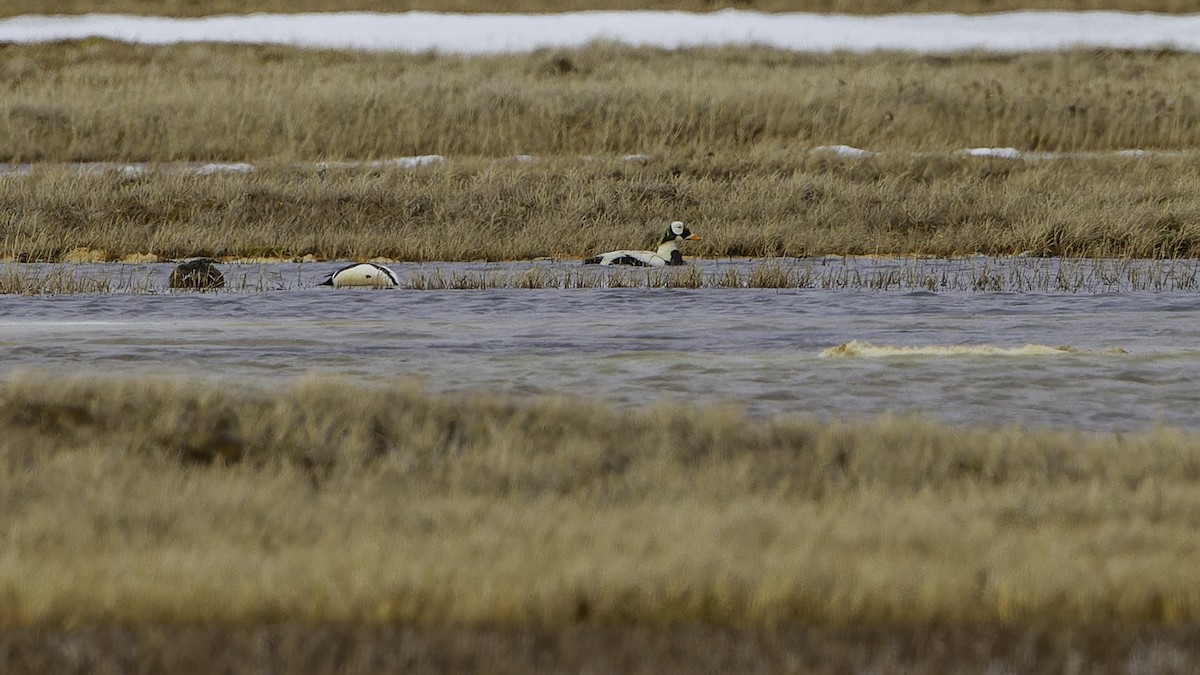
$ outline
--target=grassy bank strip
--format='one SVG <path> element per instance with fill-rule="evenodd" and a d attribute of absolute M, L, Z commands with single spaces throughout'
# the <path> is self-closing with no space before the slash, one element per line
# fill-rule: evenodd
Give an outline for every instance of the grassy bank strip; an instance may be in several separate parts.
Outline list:
<path fill-rule="evenodd" d="M 683 269 L 566 269 L 537 266 L 521 271 L 494 272 L 425 270 L 405 273 L 399 287 L 410 290 L 641 288 L 810 289 L 860 291 L 885 291 L 1057 293 L 1170 292 L 1197 290 L 1200 264 L 1192 260 L 1052 260 L 1033 258 L 996 259 L 980 258 L 966 262 L 915 258 L 899 260 L 784 259 L 761 262 L 748 266 L 718 261 L 695 261 Z"/>
<path fill-rule="evenodd" d="M 945 151 L 984 146 L 1044 151 L 1200 148 L 1200 109 L 1192 87 L 1200 54 L 1168 52 L 1077 51 L 1015 55 L 798 54 L 761 48 L 711 48 L 670 51 L 600 44 L 577 50 L 475 57 L 308 51 L 275 46 L 200 45 L 140 46 L 88 40 L 40 45 L 3 45 L 0 66 L 0 162 L 57 161 L 165 162 L 169 161 L 358 160 L 438 154 L 449 157 L 480 156 L 686 153 L 728 163 L 748 154 L 840 144 L 875 150 Z"/>
<path fill-rule="evenodd" d="M 1167 430 L 1115 435 L 950 428 L 914 419 L 822 423 L 799 418 L 752 420 L 732 409 L 693 410 L 675 403 L 629 413 L 572 399 L 525 401 L 485 396 L 434 397 L 412 387 L 369 388 L 347 383 L 309 382 L 274 390 L 242 390 L 179 380 L 68 380 L 29 377 L 5 382 L 0 392 L 0 511 L 0 624 L 10 628 L 93 622 L 333 622 L 512 627 L 572 625 L 779 625 L 791 622 L 892 627 L 967 625 L 1004 629 L 1031 625 L 1166 626 L 1200 621 L 1200 571 L 1184 562 L 1198 555 L 1195 524 L 1200 516 L 1200 440 Z"/>
<path fill-rule="evenodd" d="M 1200 256 L 1200 169 L 1191 158 L 1018 160 L 953 155 L 846 157 L 778 152 L 700 157 L 668 155 L 637 163 L 619 157 L 538 161 L 447 160 L 444 164 L 412 169 L 328 169 L 286 167 L 236 175 L 87 173 L 59 167 L 0 179 L 0 259 L 23 261 L 74 260 L 120 260 L 136 253 L 167 259 L 202 256 L 424 261 L 579 259 L 605 250 L 650 247 L 666 223 L 682 219 L 704 240 L 687 244 L 684 256 L 737 257 L 928 254 L 945 257 L 965 254 L 1169 258 Z"/>
<path fill-rule="evenodd" d="M 101 672 L 169 672 L 175 675 L 276 672 L 348 675 L 386 673 L 573 673 L 588 672 L 718 674 L 756 672 L 817 674 L 882 672 L 897 675 L 936 673 L 1013 673 L 1053 675 L 1077 669 L 1095 675 L 1189 675 L 1198 656 L 1200 636 L 1195 628 L 1068 628 L 1039 625 L 1013 628 L 946 626 L 913 628 L 831 627 L 808 625 L 731 627 L 704 625 L 611 625 L 577 624 L 509 629 L 505 628 L 284 622 L 256 624 L 185 625 L 148 623 L 0 630 L 0 667 L 27 675 L 52 675 L 85 669 Z"/>
<path fill-rule="evenodd" d="M 160 270 L 152 270 L 141 264 L 114 265 L 104 269 L 90 268 L 83 271 L 75 265 L 64 265 L 56 267 L 0 263 L 0 295 L 47 295 L 154 294 L 187 291 L 171 288 L 169 281 L 174 265 Z M 306 282 L 300 278 L 299 267 L 286 273 L 276 269 L 272 270 L 257 266 L 225 267 L 225 283 L 219 291 L 233 293 L 259 293 L 310 288 L 322 282 L 325 275 L 315 275 Z"/>
<path fill-rule="evenodd" d="M 874 14 L 900 12 L 991 12 L 1036 9 L 1069 11 L 1100 10 L 1171 12 L 1192 12 L 1196 8 L 1184 0 L 510 0 L 482 4 L 469 0 L 208 0 L 202 4 L 189 0 L 164 0 L 153 2 L 142 0 L 11 0 L 0 7 L 0 15 L 114 13 L 145 14 L 186 17 L 213 14 L 235 14 L 259 12 L 281 12 L 286 13 L 342 11 L 398 12 L 405 11 L 533 13 L 596 10 L 708 11 L 734 9 L 769 12 L 822 12 L 848 14 Z"/>

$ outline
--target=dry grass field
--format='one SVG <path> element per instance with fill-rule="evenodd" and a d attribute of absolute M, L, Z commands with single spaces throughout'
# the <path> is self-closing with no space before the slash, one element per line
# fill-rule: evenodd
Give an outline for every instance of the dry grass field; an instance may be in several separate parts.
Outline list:
<path fill-rule="evenodd" d="M 473 58 L 315 52 L 274 47 L 195 45 L 157 48 L 88 41 L 40 46 L 5 46 L 0 75 L 11 93 L 0 101 L 0 161 L 38 163 L 30 175 L 0 175 L 0 256 L 20 260 L 56 260 L 83 246 L 110 260 L 139 252 L 162 256 L 260 256 L 420 260 L 523 259 L 546 255 L 573 257 L 641 243 L 673 219 L 684 219 L 705 237 L 690 252 L 701 256 L 962 253 L 1177 257 L 1196 253 L 1199 203 L 1193 149 L 1200 146 L 1200 111 L 1191 84 L 1200 56 L 1180 53 L 1079 52 L 1007 56 L 799 55 L 761 49 L 672 52 L 598 45 L 575 52 Z M 1182 153 L 1148 158 L 1002 159 L 959 156 L 956 151 L 980 146 L 1082 154 L 1135 148 Z M 315 161 L 373 160 L 437 153 L 445 163 L 421 168 L 318 168 Z M 252 174 L 191 175 L 163 162 L 248 161 L 261 168 Z M 141 174 L 60 164 L 75 162 L 150 162 L 152 170 Z M 813 149 L 843 143 L 880 152 L 873 158 L 842 158 Z"/>
<path fill-rule="evenodd" d="M 151 654 L 193 673 L 182 661 L 235 626 L 261 626 L 229 639 L 243 658 L 287 638 L 289 659 L 348 667 L 381 657 L 463 659 L 463 670 L 516 673 L 542 658 L 558 667 L 614 647 L 605 657 L 683 671 L 703 662 L 671 655 L 672 650 L 712 649 L 712 662 L 737 670 L 774 661 L 776 669 L 815 673 L 785 659 L 847 656 L 857 645 L 874 644 L 876 652 L 857 652 L 860 666 L 900 668 L 944 639 L 953 644 L 927 662 L 999 668 L 999 672 L 1053 672 L 1072 658 L 1088 672 L 1127 672 L 1132 660 L 1145 659 L 1151 672 L 1186 672 L 1172 660 L 1193 659 L 1200 604 L 1200 570 L 1186 562 L 1200 555 L 1200 441 L 1165 430 L 1122 436 L 943 427 L 909 418 L 847 423 L 785 418 L 752 421 L 734 409 L 689 410 L 667 405 L 628 413 L 572 399 L 522 401 L 491 396 L 433 396 L 413 387 L 372 388 L 349 382 L 309 382 L 271 391 L 182 382 L 113 378 L 44 381 L 26 376 L 0 387 L 0 605 L 0 652 L 22 672 L 51 672 L 84 658 L 114 664 Z M 298 645 L 301 631 L 336 650 L 327 655 Z"/>
<path fill-rule="evenodd" d="M 724 166 L 715 158 L 662 158 L 649 161 L 552 159 L 536 163 L 484 160 L 447 161 L 444 165 L 417 169 L 343 170 L 279 167 L 244 175 L 82 173 L 72 168 L 41 169 L 29 176 L 0 179 L 0 259 L 68 261 L 85 249 L 92 260 L 119 260 L 130 254 L 152 254 L 165 259 L 192 256 L 345 259 L 385 258 L 406 261 L 524 260 L 545 256 L 580 259 L 601 250 L 649 246 L 666 223 L 681 218 L 704 239 L 686 245 L 686 256 L 798 256 L 832 254 L 1007 254 L 1184 257 L 1200 253 L 1200 170 L 1193 158 L 1025 161 L 950 156 L 853 159 L 785 152 L 758 160 L 730 154 Z"/>
<path fill-rule="evenodd" d="M 671 51 L 600 44 L 578 50 L 473 57 L 314 51 L 272 46 L 190 45 L 155 47 L 92 40 L 68 43 L 0 46 L 0 83 L 8 90 L 0 103 L 0 162 L 358 160 L 437 154 L 453 157 L 558 156 L 646 154 L 705 158 L 715 167 L 743 168 L 775 153 L 795 155 L 817 146 L 845 144 L 876 151 L 945 152 L 982 146 L 1044 151 L 1092 151 L 1138 149 L 1193 149 L 1200 145 L 1200 107 L 1192 86 L 1200 55 L 1171 52 L 1082 51 L 1016 55 L 799 54 L 756 48 L 712 48 Z"/>

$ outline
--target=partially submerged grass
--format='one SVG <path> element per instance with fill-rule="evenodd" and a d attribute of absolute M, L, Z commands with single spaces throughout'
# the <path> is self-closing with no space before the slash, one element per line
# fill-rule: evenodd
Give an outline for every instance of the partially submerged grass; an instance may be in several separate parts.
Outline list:
<path fill-rule="evenodd" d="M 1200 443 L 1194 435 L 1163 429 L 1121 435 L 947 427 L 908 417 L 859 422 L 821 422 L 798 417 L 752 420 L 734 409 L 694 409 L 676 404 L 625 412 L 571 398 L 522 400 L 491 396 L 434 396 L 410 386 L 377 387 L 312 381 L 270 390 L 244 389 L 201 379 L 188 381 L 27 377 L 4 382 L 0 396 L 0 626 L 81 625 L 91 622 L 232 623 L 272 621 L 513 628 L 582 625 L 675 625 L 766 626 L 804 623 L 901 629 L 949 625 L 1006 629 L 1034 625 L 1138 628 L 1200 622 L 1200 567 L 1183 563 L 1198 555 L 1195 525 L 1200 515 Z"/>
<path fill-rule="evenodd" d="M 421 266 L 406 268 L 393 264 L 400 276 L 399 288 L 410 291 L 454 290 L 535 289 L 701 288 L 800 289 L 899 292 L 921 291 L 951 293 L 973 292 L 1050 293 L 1179 292 L 1200 289 L 1200 261 L 1193 259 L 1051 259 L 1031 257 L 942 259 L 920 258 L 865 258 L 769 259 L 757 261 L 697 260 L 681 268 L 644 268 L 583 266 L 574 261 L 542 261 L 529 265 Z M 138 265 L 90 265 L 84 270 L 72 265 L 35 265 L 11 263 L 0 265 L 0 294 L 53 295 L 120 293 L 149 294 L 189 291 L 169 288 L 167 269 L 154 270 Z M 311 273 L 300 263 L 290 270 L 253 264 L 220 264 L 227 285 L 204 292 L 227 293 L 257 293 L 315 288 L 325 277 L 325 273 Z"/>
<path fill-rule="evenodd" d="M 169 285 L 169 269 L 159 272 L 140 265 L 87 266 L 86 270 L 72 264 L 52 265 L 0 263 L 0 295 L 147 294 L 193 292 L 201 289 L 172 289 Z M 201 290 L 214 293 L 260 293 L 269 291 L 292 290 L 317 282 L 305 283 L 301 280 L 298 267 L 295 275 L 282 271 L 266 269 L 260 266 L 239 269 L 226 266 L 221 268 L 227 275 L 227 282 L 223 287 Z"/>
<path fill-rule="evenodd" d="M 696 261 L 684 268 L 579 268 L 548 264 L 521 270 L 464 270 L 445 272 L 440 268 L 411 270 L 403 276 L 400 286 L 410 290 L 552 289 L 621 288 L 693 288 L 812 289 L 849 291 L 1059 293 L 1165 292 L 1191 291 L 1200 288 L 1200 260 L 1067 259 L 1019 258 L 980 258 L 945 260 L 922 258 L 892 259 L 795 259 L 759 261 L 750 264 L 718 261 Z"/>
<path fill-rule="evenodd" d="M 82 276 L 70 267 L 26 269 L 9 265 L 0 267 L 0 294 L 40 295 L 45 294 L 57 295 L 103 293 L 112 292 L 113 288 L 110 276 Z"/>

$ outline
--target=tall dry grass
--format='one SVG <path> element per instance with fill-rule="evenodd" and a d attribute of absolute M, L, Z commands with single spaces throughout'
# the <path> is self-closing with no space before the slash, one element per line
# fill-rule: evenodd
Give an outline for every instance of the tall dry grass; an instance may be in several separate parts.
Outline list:
<path fill-rule="evenodd" d="M 1122 147 L 1194 148 L 1195 108 L 1188 81 L 1196 56 L 1170 53 L 1084 53 L 951 57 L 794 55 L 766 50 L 699 50 L 675 53 L 601 45 L 575 52 L 480 58 L 315 53 L 277 48 L 197 46 L 151 48 L 89 41 L 71 44 L 5 47 L 4 79 L 14 94 L 2 103 L 7 159 L 169 159 L 370 157 L 433 149 L 480 155 L 537 149 L 555 155 L 589 150 L 658 149 L 645 169 L 610 160 L 582 169 L 568 162 L 537 170 L 465 160 L 453 170 L 420 174 L 395 191 L 396 177 L 359 173 L 355 187 L 319 171 L 245 180 L 75 175 L 72 169 L 39 181 L 6 176 L 3 254 L 10 258 L 55 260 L 81 245 L 115 257 L 137 251 L 165 255 L 386 256 L 413 260 L 585 255 L 605 247 L 628 246 L 659 221 L 682 216 L 722 235 L 697 249 L 704 255 L 1021 252 L 1050 255 L 1188 256 L 1194 252 L 1191 158 L 1104 162 L 1058 162 L 1035 169 L 1023 163 L 937 156 L 905 157 L 906 148 L 983 144 L 1056 149 Z M 894 155 L 866 162 L 807 156 L 815 142 L 857 139 Z M 545 175 L 566 168 L 567 180 Z"/>
<path fill-rule="evenodd" d="M 459 12 L 552 12 L 594 10 L 652 10 L 711 11 L 730 8 L 766 12 L 823 12 L 861 14 L 900 12 L 990 12 L 1038 9 L 1069 11 L 1086 10 L 1105 10 L 1172 12 L 1193 12 L 1195 6 L 1186 0 L 492 0 L 486 3 L 469 0 L 208 0 L 202 2 L 191 0 L 9 0 L 0 7 L 0 17 L 27 14 L 80 14 L 98 12 L 178 16 L 262 12 L 368 11 L 383 12 L 420 11 Z"/>
<path fill-rule="evenodd" d="M 244 389 L 211 381 L 25 378 L 5 381 L 0 402 L 0 626 L 165 623 L 347 622 L 476 627 L 600 625 L 770 626 L 797 623 L 886 628 L 952 625 L 1009 629 L 1033 625 L 1077 626 L 1095 630 L 1194 625 L 1200 618 L 1200 582 L 1195 524 L 1200 516 L 1200 441 L 1163 428 L 1127 435 L 946 427 L 912 418 L 829 423 L 795 417 L 751 420 L 735 409 L 694 409 L 679 402 L 626 413 L 572 398 L 528 401 L 486 396 L 433 397 L 417 389 L 314 381 L 270 390 Z"/>
<path fill-rule="evenodd" d="M 0 76 L 10 94 L 0 99 L 0 158 L 9 161 L 253 161 L 263 169 L 252 175 L 199 176 L 51 168 L 0 176 L 0 257 L 55 260 L 81 246 L 109 255 L 385 257 L 406 260 L 520 259 L 547 255 L 578 256 L 641 244 L 670 219 L 686 219 L 706 240 L 688 250 L 698 255 L 951 254 L 968 253 L 1178 257 L 1196 253 L 1196 174 L 1191 156 L 1034 162 L 954 156 L 954 150 L 985 145 L 1059 151 L 1151 148 L 1186 151 L 1200 146 L 1200 113 L 1190 83 L 1200 56 L 1167 52 L 1075 52 L 1010 56 L 806 55 L 759 49 L 652 50 L 598 44 L 578 51 L 483 57 L 312 52 L 285 48 L 196 45 L 146 48 L 93 40 L 76 43 L 5 47 Z M 445 154 L 448 164 L 411 171 L 312 167 L 319 160 L 388 158 L 431 153 Z M 884 152 L 872 159 L 843 159 L 810 151 L 836 142 Z M 510 159 L 520 152 L 543 160 L 530 165 Z"/>
<path fill-rule="evenodd" d="M 664 156 L 637 163 L 622 159 L 514 161 L 463 160 L 417 169 L 364 170 L 269 166 L 252 174 L 198 176 L 167 172 L 130 176 L 117 172 L 83 173 L 69 167 L 38 169 L 28 176 L 0 177 L 0 257 L 24 261 L 69 259 L 84 247 L 95 260 L 118 260 L 129 254 L 148 253 L 162 258 L 252 256 L 370 259 L 377 256 L 408 261 L 523 260 L 544 256 L 572 259 L 619 248 L 650 247 L 665 224 L 680 218 L 704 239 L 684 246 L 685 256 L 810 256 L 826 254 L 1012 254 L 1176 258 L 1200 254 L 1200 172 L 1192 158 L 1025 161 L 954 156 L 883 155 L 863 160 L 780 150 L 773 153 L 711 157 Z"/>
<path fill-rule="evenodd" d="M 1081 51 L 1016 55 L 799 54 L 758 48 L 713 48 L 670 51 L 599 44 L 578 50 L 473 57 L 309 51 L 270 46 L 189 45 L 152 47 L 89 40 L 49 45 L 6 45 L 0 63 L 0 161 L 111 161 L 368 159 L 431 154 L 470 156 L 629 154 L 713 156 L 726 165 L 771 153 L 802 152 L 818 145 L 847 144 L 872 150 L 945 151 L 981 146 L 1060 151 L 1142 148 L 1191 149 L 1200 146 L 1200 109 L 1192 87 L 1200 55 L 1170 52 Z"/>

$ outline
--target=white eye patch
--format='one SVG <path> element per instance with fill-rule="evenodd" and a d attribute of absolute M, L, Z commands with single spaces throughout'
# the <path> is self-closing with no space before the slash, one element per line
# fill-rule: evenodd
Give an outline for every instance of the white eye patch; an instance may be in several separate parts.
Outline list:
<path fill-rule="evenodd" d="M 676 221 L 671 224 L 671 231 L 676 235 L 682 235 L 684 228 L 683 222 Z"/>

